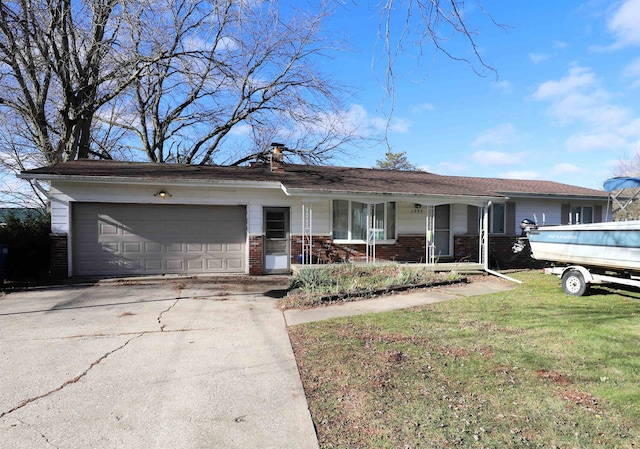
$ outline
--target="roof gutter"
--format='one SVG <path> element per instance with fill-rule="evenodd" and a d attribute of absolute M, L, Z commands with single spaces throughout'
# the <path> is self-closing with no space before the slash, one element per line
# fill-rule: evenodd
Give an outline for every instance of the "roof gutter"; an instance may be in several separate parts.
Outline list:
<path fill-rule="evenodd" d="M 383 197 L 388 201 L 402 201 L 417 202 L 421 199 L 428 198 L 441 200 L 445 201 L 450 200 L 454 202 L 462 200 L 467 204 L 470 200 L 483 206 L 488 201 L 505 201 L 509 199 L 507 196 L 488 196 L 466 195 L 445 195 L 421 193 L 409 193 L 403 194 L 398 192 L 394 193 L 381 192 L 361 191 L 335 190 L 324 190 L 293 188 L 287 188 L 283 183 L 282 189 L 285 194 L 289 196 L 295 196 L 293 195 L 323 198 L 336 198 L 337 194 L 343 197 L 351 197 L 350 199 L 362 199 L 366 197 L 376 198 L 377 199 Z"/>
<path fill-rule="evenodd" d="M 138 178 L 111 176 L 85 176 L 69 175 L 39 174 L 21 173 L 15 176 L 21 179 L 30 180 L 58 181 L 69 182 L 89 182 L 107 184 L 129 184 L 140 185 L 157 183 L 158 184 L 170 183 L 181 186 L 199 186 L 214 185 L 217 187 L 239 187 L 262 188 L 277 189 L 281 187 L 281 183 L 277 181 L 253 181 L 231 180 L 200 180 L 192 179 L 184 181 L 173 178 Z"/>

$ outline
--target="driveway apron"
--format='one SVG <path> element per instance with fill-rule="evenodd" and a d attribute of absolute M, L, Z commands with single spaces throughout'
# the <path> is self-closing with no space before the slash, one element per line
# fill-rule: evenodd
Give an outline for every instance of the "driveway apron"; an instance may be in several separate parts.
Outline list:
<path fill-rule="evenodd" d="M 105 285 L 53 288 L 11 293 L 0 297 L 0 447 L 23 448 L 317 448 L 318 444 L 281 312 L 274 308 L 274 299 L 261 293 L 270 287 L 262 285 L 260 291 L 250 286 L 180 282 L 176 281 L 150 285 Z"/>

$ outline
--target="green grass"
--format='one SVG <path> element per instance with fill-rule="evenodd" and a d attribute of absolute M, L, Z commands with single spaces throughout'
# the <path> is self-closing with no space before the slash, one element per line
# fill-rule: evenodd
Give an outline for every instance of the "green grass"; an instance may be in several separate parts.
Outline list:
<path fill-rule="evenodd" d="M 330 300 L 349 301 L 369 294 L 399 287 L 422 285 L 444 282 L 461 280 L 462 276 L 455 273 L 436 273 L 427 269 L 408 265 L 392 264 L 372 265 L 337 264 L 317 267 L 305 267 L 292 279 L 288 295 L 278 303 L 281 309 L 314 306 L 325 303 Z"/>
<path fill-rule="evenodd" d="M 433 448 L 462 447 L 627 448 L 640 446 L 640 293 L 594 287 L 589 297 L 571 297 L 562 293 L 558 278 L 534 272 L 524 272 L 512 275 L 526 282 L 508 292 L 456 300 L 402 311 L 326 321 L 291 328 L 291 336 L 312 415 L 322 448 Z"/>

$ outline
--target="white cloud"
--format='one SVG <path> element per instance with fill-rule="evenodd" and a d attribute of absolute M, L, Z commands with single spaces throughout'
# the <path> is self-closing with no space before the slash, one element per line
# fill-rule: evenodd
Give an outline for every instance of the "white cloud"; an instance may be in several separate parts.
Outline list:
<path fill-rule="evenodd" d="M 468 168 L 465 164 L 461 163 L 447 162 L 443 162 L 438 164 L 438 169 L 437 173 L 445 175 L 448 174 L 455 173 L 459 174 L 468 172 Z"/>
<path fill-rule="evenodd" d="M 391 120 L 390 127 L 390 131 L 401 133 L 409 133 L 410 129 L 413 124 L 413 122 L 409 120 L 401 118 L 396 118 Z"/>
<path fill-rule="evenodd" d="M 640 87 L 640 58 L 636 58 L 623 69 L 623 74 L 625 78 L 629 78 L 634 79 L 633 84 L 632 82 L 632 87 Z"/>
<path fill-rule="evenodd" d="M 613 50 L 630 46 L 640 46 L 640 0 L 626 0 L 617 9 L 607 22 L 607 26 L 610 32 L 614 35 L 616 42 L 609 48 Z"/>
<path fill-rule="evenodd" d="M 571 93 L 587 87 L 593 86 L 596 82 L 595 76 L 591 70 L 586 67 L 575 66 L 570 68 L 567 76 L 558 80 L 553 80 L 547 81 L 541 84 L 533 95 L 533 98 L 537 100 L 547 100 L 567 95 Z"/>
<path fill-rule="evenodd" d="M 394 118 L 389 122 L 386 118 L 382 117 L 373 117 L 368 119 L 368 121 L 372 127 L 376 129 L 379 132 L 384 132 L 388 126 L 389 131 L 401 133 L 408 133 L 413 123 L 409 120 L 402 118 Z"/>
<path fill-rule="evenodd" d="M 627 141 L 617 134 L 604 132 L 605 133 L 581 134 L 576 134 L 572 135 L 566 140 L 565 145 L 566 149 L 571 152 L 586 152 L 595 150 L 612 149 L 622 148 L 628 145 Z"/>
<path fill-rule="evenodd" d="M 577 122 L 582 122 L 598 130 L 609 129 L 622 126 L 631 119 L 632 109 L 611 103 L 613 95 L 600 86 L 600 82 L 591 69 L 577 66 L 572 66 L 565 77 L 558 80 L 551 80 L 541 83 L 532 98 L 538 101 L 550 101 L 551 103 L 548 113 L 561 124 L 565 124 Z"/>
<path fill-rule="evenodd" d="M 537 53 L 529 53 L 529 58 L 534 64 L 538 64 L 547 60 L 551 58 L 551 55 L 547 54 Z"/>
<path fill-rule="evenodd" d="M 414 113 L 418 113 L 435 111 L 436 108 L 433 104 L 426 102 L 418 104 L 417 104 L 412 107 L 412 112 Z"/>
<path fill-rule="evenodd" d="M 502 145 L 513 142 L 516 138 L 516 131 L 514 125 L 510 123 L 504 123 L 492 128 L 484 131 L 478 135 L 471 145 L 474 146 L 493 145 L 491 146 Z"/>
<path fill-rule="evenodd" d="M 560 163 L 555 165 L 551 171 L 553 175 L 567 174 L 584 173 L 587 171 L 574 164 L 568 163 Z"/>
<path fill-rule="evenodd" d="M 473 162 L 483 165 L 513 165 L 521 163 L 526 154 L 522 152 L 516 153 L 512 153 L 496 151 L 478 151 L 473 153 L 470 157 Z"/>
<path fill-rule="evenodd" d="M 555 41 L 554 43 L 554 47 L 558 49 L 564 49 L 569 47 L 568 43 L 563 41 Z"/>
<path fill-rule="evenodd" d="M 492 87 L 497 90 L 498 90 L 503 93 L 508 94 L 512 93 L 513 89 L 512 90 L 512 85 L 509 81 L 503 80 L 501 81 L 497 81 L 493 83 L 492 82 Z"/>
<path fill-rule="evenodd" d="M 498 176 L 502 178 L 513 179 L 521 179 L 534 180 L 540 178 L 540 173 L 536 171 L 532 170 L 524 170 L 520 171 L 511 171 L 502 173 Z"/>
<path fill-rule="evenodd" d="M 581 121 L 600 128 L 605 128 L 615 126 L 619 126 L 629 119 L 631 111 L 627 108 L 609 103 L 610 95 L 602 89 L 598 89 L 593 91 L 585 93 L 572 93 L 563 98 L 557 99 L 552 105 L 549 111 L 550 115 L 554 116 L 560 123 L 571 123 L 575 121 Z"/>
<path fill-rule="evenodd" d="M 619 131 L 621 135 L 629 137 L 633 137 L 640 136 L 640 117 L 632 120 L 623 126 L 619 127 Z"/>

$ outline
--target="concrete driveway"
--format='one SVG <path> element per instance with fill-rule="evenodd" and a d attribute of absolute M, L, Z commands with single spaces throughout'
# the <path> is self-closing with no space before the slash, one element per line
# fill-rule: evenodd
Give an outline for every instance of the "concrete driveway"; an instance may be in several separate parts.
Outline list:
<path fill-rule="evenodd" d="M 317 441 L 281 312 L 274 308 L 275 299 L 264 294 L 267 290 L 285 287 L 261 283 L 248 285 L 195 282 L 177 279 L 163 283 L 122 285 L 117 283 L 44 289 L 0 295 L 0 447 L 15 448 L 318 448 Z"/>

